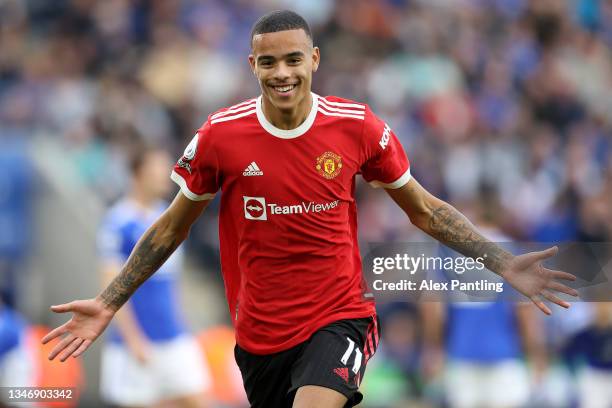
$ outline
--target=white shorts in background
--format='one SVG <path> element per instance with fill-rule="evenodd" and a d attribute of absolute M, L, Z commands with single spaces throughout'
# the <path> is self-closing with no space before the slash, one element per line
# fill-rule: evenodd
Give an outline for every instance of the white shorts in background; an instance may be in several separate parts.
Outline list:
<path fill-rule="evenodd" d="M 612 371 L 598 369 L 590 367 L 586 367 L 579 372 L 578 379 L 578 387 L 580 406 L 582 408 L 608 408 L 612 407 Z"/>
<path fill-rule="evenodd" d="M 24 344 L 20 344 L 0 358 L 0 387 L 31 387 L 35 386 L 36 376 L 36 368 L 34 356 L 30 350 Z"/>
<path fill-rule="evenodd" d="M 140 364 L 125 346 L 112 343 L 105 344 L 102 351 L 101 364 L 101 382 L 100 389 L 102 397 L 107 403 L 123 406 L 137 406 L 150 405 L 163 400 L 172 399 L 203 392 L 209 389 L 211 382 L 210 375 L 200 348 L 193 337 L 187 336 L 181 336 L 170 341 L 162 343 L 153 343 L 150 361 L 145 365 Z"/>
<path fill-rule="evenodd" d="M 22 343 L 10 351 L 3 355 L 0 359 L 0 387 L 32 387 L 36 386 L 36 382 L 37 372 L 35 360 L 36 356 L 34 351 L 28 349 L 26 345 Z M 12 404 L 8 400 L 0 401 L 0 407 L 3 401 L 7 406 L 32 407 L 37 404 L 21 402 Z"/>
<path fill-rule="evenodd" d="M 518 360 L 506 360 L 501 362 L 489 364 L 478 364 L 460 361 L 450 362 L 445 380 L 449 406 L 456 408 L 471 408 L 486 407 L 490 408 L 501 407 L 520 407 L 528 402 L 530 392 L 528 371 L 522 362 Z"/>

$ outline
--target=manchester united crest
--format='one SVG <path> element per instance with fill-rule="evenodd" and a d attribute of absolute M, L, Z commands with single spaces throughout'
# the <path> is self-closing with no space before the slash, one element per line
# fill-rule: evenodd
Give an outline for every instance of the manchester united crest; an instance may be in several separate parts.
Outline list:
<path fill-rule="evenodd" d="M 343 166 L 341 157 L 334 153 L 329 151 L 324 153 L 316 159 L 316 169 L 318 173 L 327 179 L 332 179 L 336 177 L 340 172 Z"/>

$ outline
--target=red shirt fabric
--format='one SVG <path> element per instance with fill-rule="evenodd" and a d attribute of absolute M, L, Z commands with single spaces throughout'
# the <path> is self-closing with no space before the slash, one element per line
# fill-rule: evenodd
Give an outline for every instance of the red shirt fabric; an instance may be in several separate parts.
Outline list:
<path fill-rule="evenodd" d="M 399 141 L 387 124 L 375 116 L 367 105 L 333 96 L 322 97 L 313 93 L 311 113 L 297 129 L 285 130 L 274 127 L 263 115 L 261 96 L 221 110 L 209 116 L 175 166 L 171 177 L 180 187 L 183 194 L 193 200 L 211 199 L 221 189 L 219 228 L 222 269 L 228 304 L 235 328 L 237 344 L 253 354 L 270 354 L 288 349 L 306 340 L 318 329 L 337 320 L 374 316 L 375 304 L 363 278 L 357 238 L 357 210 L 354 196 L 356 175 L 360 174 L 375 187 L 400 188 L 410 179 L 409 161 Z"/>

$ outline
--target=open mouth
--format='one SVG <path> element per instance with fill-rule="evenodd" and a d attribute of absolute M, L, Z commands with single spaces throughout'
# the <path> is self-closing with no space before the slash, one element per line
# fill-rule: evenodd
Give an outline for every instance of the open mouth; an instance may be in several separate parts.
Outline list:
<path fill-rule="evenodd" d="M 278 94 L 285 96 L 285 95 L 289 95 L 297 86 L 297 84 L 286 84 L 288 85 L 283 85 L 271 86 L 271 88 L 275 90 Z"/>

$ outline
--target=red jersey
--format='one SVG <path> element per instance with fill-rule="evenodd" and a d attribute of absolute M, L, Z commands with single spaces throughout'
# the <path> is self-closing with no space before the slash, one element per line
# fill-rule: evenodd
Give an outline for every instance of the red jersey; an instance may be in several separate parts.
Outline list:
<path fill-rule="evenodd" d="M 313 94 L 313 103 L 310 114 L 300 126 L 291 130 L 282 130 L 272 125 L 263 114 L 261 96 L 211 114 L 197 133 L 174 168 L 171 178 L 181 187 L 182 194 L 193 200 L 212 199 L 218 190 L 222 190 L 219 226 L 222 270 L 229 307 L 236 331 L 237 344 L 253 354 L 270 354 L 288 349 L 306 340 L 318 329 L 337 320 L 375 315 L 375 306 L 363 278 L 357 238 L 357 210 L 354 196 L 356 175 L 361 173 L 365 180 L 376 186 L 399 188 L 410 179 L 409 162 L 403 149 L 392 130 L 365 105 L 333 96 L 323 97 Z"/>

